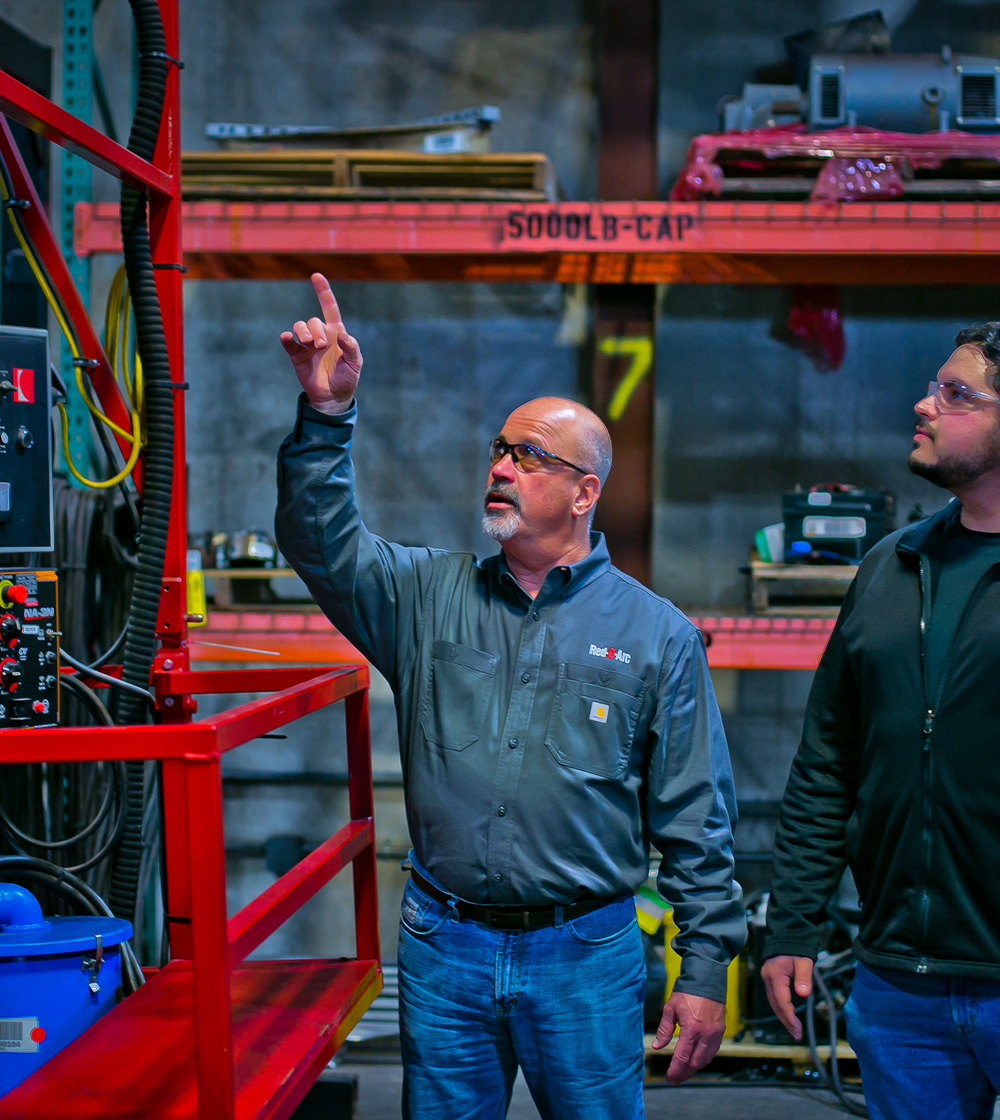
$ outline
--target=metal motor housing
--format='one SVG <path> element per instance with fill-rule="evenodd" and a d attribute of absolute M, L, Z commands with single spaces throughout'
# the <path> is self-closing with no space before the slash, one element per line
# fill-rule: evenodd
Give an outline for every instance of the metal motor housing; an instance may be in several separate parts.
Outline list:
<path fill-rule="evenodd" d="M 964 130 L 992 130 L 1000 128 L 1000 60 L 968 55 L 953 55 L 946 45 L 939 54 L 887 55 L 835 53 L 812 55 L 809 72 L 809 126 L 819 129 L 847 125 L 867 126 L 887 131 L 913 132 L 946 131 L 952 127 Z"/>

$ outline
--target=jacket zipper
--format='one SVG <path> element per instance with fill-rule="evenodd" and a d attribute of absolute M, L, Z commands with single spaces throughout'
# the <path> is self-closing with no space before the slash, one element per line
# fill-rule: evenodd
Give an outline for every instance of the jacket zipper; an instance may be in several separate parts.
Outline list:
<path fill-rule="evenodd" d="M 928 677 L 928 668 L 926 652 L 927 624 L 931 608 L 930 561 L 922 552 L 919 556 L 919 570 L 921 590 L 920 650 L 925 702 L 925 716 L 922 731 L 922 750 L 923 804 L 921 849 L 923 866 L 920 909 L 920 944 L 923 952 L 918 962 L 917 973 L 926 973 L 929 969 L 926 954 L 929 929 L 929 894 L 927 886 L 930 876 L 931 838 L 930 821 L 931 807 L 932 771 L 931 738 L 936 712 L 939 708 L 958 636 L 974 602 L 987 582 L 995 565 L 990 565 L 977 582 L 953 632 L 941 667 L 934 697 L 929 703 L 931 684 Z"/>
<path fill-rule="evenodd" d="M 930 742 L 935 714 L 934 708 L 930 704 L 930 684 L 928 676 L 927 651 L 927 627 L 931 604 L 930 559 L 921 553 L 919 557 L 919 571 L 921 592 L 920 643 L 921 672 L 925 702 L 925 716 L 923 727 L 921 757 L 922 779 L 922 813 L 921 858 L 922 866 L 919 927 L 921 955 L 917 967 L 917 973 L 926 973 L 928 969 L 926 954 L 929 928 L 929 893 L 927 887 L 930 869 L 930 831 L 929 824 L 931 777 L 931 765 Z"/>

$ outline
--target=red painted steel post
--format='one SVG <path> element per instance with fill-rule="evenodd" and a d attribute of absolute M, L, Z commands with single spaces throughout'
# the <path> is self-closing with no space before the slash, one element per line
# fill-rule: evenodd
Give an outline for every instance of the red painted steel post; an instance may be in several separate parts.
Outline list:
<path fill-rule="evenodd" d="M 345 699 L 345 714 L 349 779 L 349 806 L 352 820 L 373 819 L 373 795 L 369 709 L 369 691 L 366 687 Z M 376 855 L 373 832 L 372 841 L 357 857 L 352 864 L 355 902 L 356 953 L 358 958 L 380 961 Z"/>
<path fill-rule="evenodd" d="M 190 821 L 186 775 L 186 768 L 191 763 L 178 759 L 163 760 L 161 771 L 164 819 L 163 824 L 164 845 L 162 857 L 164 861 L 166 877 L 166 919 L 171 959 L 191 959 L 193 955 L 192 927 L 191 878 L 193 869 L 188 858 Z"/>
<path fill-rule="evenodd" d="M 174 465 L 170 517 L 163 577 L 164 594 L 158 618 L 158 637 L 162 646 L 156 658 L 156 669 L 179 671 L 188 668 L 186 582 L 187 531 L 185 423 L 182 284 L 179 69 L 175 64 L 168 68 L 162 119 L 152 162 L 170 176 L 175 188 L 169 196 L 149 198 L 149 230 L 156 285 L 160 301 L 173 390 L 174 418 Z M 174 60 L 179 56 L 179 30 L 176 0 L 159 0 L 167 53 Z M 160 715 L 170 722 L 187 721 L 194 706 L 189 696 L 180 695 Z"/>
<path fill-rule="evenodd" d="M 221 765 L 217 757 L 185 759 L 188 815 L 187 873 L 191 890 L 191 932 L 193 956 L 193 1007 L 200 1120 L 235 1120 L 231 1001 L 231 962 L 227 928 Z"/>

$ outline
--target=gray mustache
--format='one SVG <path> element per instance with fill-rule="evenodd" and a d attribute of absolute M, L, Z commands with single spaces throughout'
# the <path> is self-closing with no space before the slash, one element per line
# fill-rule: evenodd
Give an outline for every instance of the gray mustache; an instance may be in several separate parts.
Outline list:
<path fill-rule="evenodd" d="M 501 498 L 510 502 L 513 510 L 519 512 L 520 505 L 516 490 L 513 487 L 498 485 L 489 488 L 484 498 L 484 504 L 495 498 Z"/>

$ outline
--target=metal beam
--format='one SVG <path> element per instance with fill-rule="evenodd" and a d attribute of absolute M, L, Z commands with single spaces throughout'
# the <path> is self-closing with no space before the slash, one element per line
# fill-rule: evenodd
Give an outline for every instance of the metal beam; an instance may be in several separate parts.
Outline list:
<path fill-rule="evenodd" d="M 91 120 L 92 60 L 92 5 L 78 0 L 63 0 L 62 107 L 82 124 L 89 126 Z M 83 308 L 89 315 L 91 267 L 89 257 L 75 255 L 74 248 L 74 209 L 77 202 L 89 202 L 91 197 L 91 164 L 67 149 L 62 153 L 59 202 L 59 241 L 73 282 L 80 295 Z M 77 470 L 85 476 L 90 476 L 93 462 L 89 412 L 79 392 L 71 391 L 65 403 L 68 425 L 69 456 Z M 64 339 L 60 339 L 60 370 L 66 386 L 73 386 L 75 378 L 73 358 Z M 70 484 L 82 488 L 83 484 L 70 473 Z"/>
<path fill-rule="evenodd" d="M 130 181 L 141 189 L 147 189 L 157 194 L 167 196 L 174 190 L 171 177 L 90 126 L 82 123 L 73 116 L 0 70 L 0 112 L 18 121 L 50 141 L 80 156 L 114 177 Z"/>
<path fill-rule="evenodd" d="M 907 283 L 911 268 L 919 269 L 926 282 L 961 282 L 955 263 L 994 270 L 1000 250 L 1000 205 L 996 202 L 703 202 L 621 201 L 538 204 L 365 202 L 279 203 L 186 202 L 182 205 L 184 258 L 192 278 L 302 278 L 304 261 L 333 261 L 353 278 L 397 280 L 440 278 L 492 282 L 532 280 L 607 283 L 699 282 L 712 283 L 787 283 L 784 273 L 794 272 L 797 282 L 821 282 L 831 268 L 854 275 L 854 283 L 870 282 L 872 264 L 898 269 L 879 283 Z M 116 203 L 79 204 L 76 211 L 76 251 L 81 254 L 121 253 L 120 221 Z"/>
<path fill-rule="evenodd" d="M 615 449 L 615 463 L 594 523 L 605 532 L 614 563 L 647 585 L 652 573 L 653 462 L 655 358 L 655 289 L 654 285 L 596 286 L 593 293 L 594 339 L 590 378 L 591 399 L 607 423 Z M 598 194 L 601 199 L 652 200 L 657 198 L 656 144 L 658 100 L 659 0 L 601 0 L 599 32 L 599 99 Z"/>
<path fill-rule="evenodd" d="M 104 412 L 120 426 L 128 430 L 131 422 L 101 343 L 98 338 L 46 215 L 45 209 L 27 173 L 5 117 L 0 116 L 0 153 L 7 167 L 15 197 L 29 203 L 20 216 L 36 255 L 57 291 L 78 338 L 83 356 L 98 363 L 88 374 Z M 126 458 L 130 449 L 128 442 L 116 435 L 119 446 Z"/>

